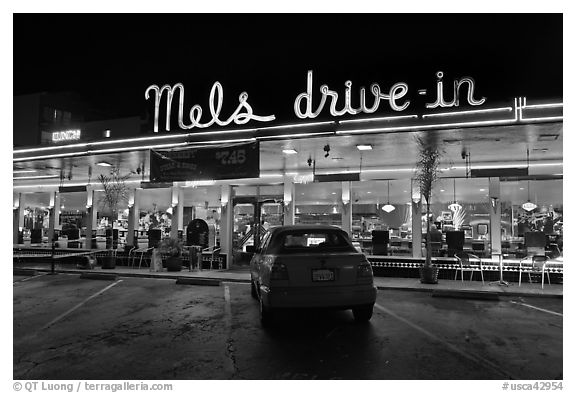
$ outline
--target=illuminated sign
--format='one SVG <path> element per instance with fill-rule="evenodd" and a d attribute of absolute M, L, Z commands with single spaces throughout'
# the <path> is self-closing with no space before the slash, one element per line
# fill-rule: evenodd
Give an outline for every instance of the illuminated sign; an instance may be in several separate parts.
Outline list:
<path fill-rule="evenodd" d="M 170 123 L 172 103 L 175 94 L 179 93 L 178 120 L 178 124 L 181 129 L 206 128 L 216 124 L 222 126 L 230 125 L 233 121 L 236 124 L 245 124 L 251 120 L 266 122 L 275 120 L 275 116 L 259 116 L 254 114 L 251 105 L 247 102 L 248 96 L 247 92 L 242 92 L 239 96 L 239 103 L 235 111 L 230 115 L 228 119 L 223 121 L 219 118 L 222 107 L 223 99 L 223 87 L 219 82 L 215 82 L 211 90 L 209 100 L 209 108 L 212 119 L 205 123 L 201 123 L 202 115 L 202 107 L 199 105 L 194 105 L 189 112 L 189 124 L 184 124 L 184 84 L 178 83 L 173 86 L 165 85 L 161 87 L 154 85 L 149 86 L 145 92 L 145 98 L 149 100 L 151 91 L 155 92 L 155 107 L 154 132 L 158 132 L 159 109 L 162 96 L 166 93 L 166 131 L 170 131 Z"/>
<path fill-rule="evenodd" d="M 330 98 L 330 114 L 333 116 L 341 116 L 348 113 L 354 115 L 360 113 L 373 113 L 377 111 L 382 100 L 388 101 L 391 108 L 396 111 L 401 111 L 407 108 L 410 103 L 409 99 L 400 105 L 396 101 L 404 97 L 408 91 L 408 85 L 402 82 L 394 84 L 389 90 L 388 94 L 384 94 L 377 83 L 371 84 L 370 91 L 374 97 L 374 101 L 371 107 L 366 107 L 366 90 L 364 87 L 360 88 L 360 106 L 357 108 L 352 108 L 351 103 L 351 97 L 352 81 L 345 81 L 344 106 L 342 110 L 337 110 L 336 105 L 339 97 L 337 92 L 329 89 L 327 85 L 320 85 L 321 101 L 314 112 L 312 107 L 313 85 L 313 71 L 308 71 L 307 80 L 307 91 L 298 95 L 295 100 L 294 105 L 295 114 L 300 118 L 315 118 L 320 114 L 326 103 L 328 95 Z M 304 99 L 306 103 L 306 108 L 305 113 L 301 111 L 301 104 Z"/>
<path fill-rule="evenodd" d="M 380 108 L 382 101 L 386 102 L 393 111 L 402 112 L 410 106 L 411 102 L 407 97 L 409 89 L 408 84 L 403 82 L 394 83 L 388 90 L 383 89 L 378 83 L 371 84 L 370 88 L 360 87 L 358 91 L 358 107 L 352 107 L 353 85 L 350 80 L 344 82 L 343 99 L 337 91 L 330 89 L 328 85 L 324 84 L 319 87 L 320 101 L 315 108 L 313 102 L 314 91 L 313 84 L 313 71 L 309 70 L 307 74 L 307 82 L 306 91 L 298 95 L 294 101 L 293 108 L 297 117 L 301 119 L 318 117 L 323 111 L 327 107 L 331 116 L 355 115 L 363 113 L 369 114 L 374 113 Z M 232 123 L 242 125 L 252 121 L 269 122 L 275 120 L 275 115 L 261 116 L 254 114 L 252 107 L 248 102 L 248 93 L 242 92 L 239 96 L 239 103 L 235 111 L 225 120 L 220 119 L 224 97 L 223 88 L 219 82 L 215 82 L 211 89 L 208 102 L 209 119 L 202 120 L 203 108 L 197 104 L 192 106 L 185 119 L 184 101 L 185 97 L 185 91 L 183 83 L 177 83 L 173 86 L 167 85 L 150 85 L 145 92 L 145 99 L 149 100 L 154 94 L 154 132 L 159 132 L 160 107 L 164 96 L 165 105 L 165 130 L 170 131 L 171 125 L 172 105 L 176 95 L 178 97 L 178 127 L 183 130 L 187 130 L 195 128 L 207 128 L 213 125 L 227 126 Z M 445 94 L 444 72 L 440 71 L 436 73 L 436 88 L 434 101 L 426 104 L 426 109 L 459 107 L 465 90 L 465 100 L 468 105 L 477 106 L 484 104 L 487 99 L 483 98 L 478 99 L 474 97 L 475 89 L 475 81 L 470 77 L 464 77 L 454 80 L 451 84 L 452 89 Z M 418 95 L 427 95 L 427 89 L 417 89 Z"/>
<path fill-rule="evenodd" d="M 150 182 L 158 182 L 191 181 L 234 179 L 245 178 L 258 178 L 260 174 L 260 155 L 259 142 L 250 142 L 242 144 L 225 145 L 196 148 L 189 148 L 178 150 L 150 150 Z"/>
<path fill-rule="evenodd" d="M 399 101 L 408 94 L 408 85 L 403 82 L 396 83 L 385 94 L 379 84 L 373 83 L 370 87 L 372 106 L 367 106 L 366 87 L 359 88 L 359 105 L 356 109 L 351 106 L 352 86 L 352 81 L 344 82 L 345 87 L 343 108 L 338 111 L 337 107 L 339 96 L 337 92 L 329 89 L 328 85 L 320 85 L 320 91 L 321 95 L 319 104 L 315 110 L 312 108 L 313 86 L 313 71 L 308 71 L 306 92 L 298 95 L 294 102 L 294 112 L 298 118 L 316 118 L 322 111 L 329 96 L 330 98 L 330 115 L 335 116 L 341 116 L 347 114 L 355 115 L 361 113 L 373 113 L 377 111 L 381 101 L 387 101 L 391 109 L 398 112 L 403 111 L 410 105 L 410 100 Z M 453 82 L 453 96 L 451 101 L 444 101 L 443 71 L 436 74 L 437 78 L 435 102 L 426 104 L 426 108 L 431 109 L 438 107 L 460 107 L 460 96 L 462 87 L 467 86 L 467 103 L 474 106 L 481 105 L 485 102 L 485 97 L 478 100 L 474 98 L 475 83 L 471 77 L 464 77 Z M 419 94 L 425 95 L 427 90 L 418 90 Z M 302 111 L 302 101 L 305 101 L 305 112 Z"/>
<path fill-rule="evenodd" d="M 77 130 L 71 130 L 52 132 L 52 141 L 55 142 L 62 142 L 66 141 L 79 140 L 81 135 L 81 130 L 79 129 L 75 129 Z"/>

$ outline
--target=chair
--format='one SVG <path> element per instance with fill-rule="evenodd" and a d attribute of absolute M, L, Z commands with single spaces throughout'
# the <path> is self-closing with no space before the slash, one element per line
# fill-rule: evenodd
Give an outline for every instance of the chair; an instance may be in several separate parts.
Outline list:
<path fill-rule="evenodd" d="M 457 267 L 455 272 L 455 276 L 454 280 L 456 280 L 458 271 L 461 271 L 461 279 L 463 283 L 463 277 L 464 271 L 471 271 L 470 280 L 472 280 L 474 271 L 479 271 L 482 279 L 482 283 L 484 286 L 483 267 L 482 262 L 480 258 L 475 255 L 462 252 L 454 254 L 456 258 L 459 263 L 459 268 Z"/>
<path fill-rule="evenodd" d="M 548 282 L 550 286 L 550 280 L 549 271 L 546 270 L 546 265 L 549 260 L 548 256 L 542 255 L 532 255 L 527 257 L 520 260 L 519 271 L 519 286 L 521 286 L 521 280 L 523 269 L 528 275 L 529 282 L 531 282 L 531 274 L 540 274 L 542 277 L 541 286 L 543 290 L 544 287 L 544 275 L 548 276 Z"/>
<path fill-rule="evenodd" d="M 542 289 L 544 286 L 544 273 L 547 273 L 548 277 L 548 281 L 550 285 L 549 273 L 545 270 L 546 264 L 549 259 L 546 255 L 547 236 L 542 232 L 532 231 L 524 233 L 524 244 L 526 251 L 526 257 L 520 260 L 519 271 L 519 287 L 521 284 L 521 277 L 523 270 L 527 272 L 529 276 L 529 280 L 531 280 L 530 273 L 542 274 Z"/>
<path fill-rule="evenodd" d="M 431 230 L 430 233 L 430 245 L 433 257 L 434 256 L 439 256 L 441 255 L 442 245 L 442 232 L 441 232 L 437 230 Z"/>
<path fill-rule="evenodd" d="M 485 256 L 485 245 L 483 241 L 481 242 L 472 242 L 472 250 L 475 255 Z"/>
<path fill-rule="evenodd" d="M 138 258 L 138 254 L 140 254 L 138 270 L 142 267 L 142 262 L 146 263 L 146 261 L 144 257 L 149 251 L 153 249 L 153 247 L 150 248 L 144 248 L 132 249 L 129 254 L 129 258 L 130 258 L 130 254 L 132 254 L 132 259 L 130 265 L 131 267 L 135 267 L 135 263 L 137 258 Z M 148 264 L 148 267 L 150 267 L 150 264 Z"/>

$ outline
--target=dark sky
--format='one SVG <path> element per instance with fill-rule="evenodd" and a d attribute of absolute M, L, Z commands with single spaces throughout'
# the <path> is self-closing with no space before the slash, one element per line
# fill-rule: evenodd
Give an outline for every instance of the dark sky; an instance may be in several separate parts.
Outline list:
<path fill-rule="evenodd" d="M 172 84 L 182 81 L 186 88 L 186 105 L 199 104 L 206 108 L 210 89 L 216 80 L 224 86 L 225 108 L 236 105 L 239 93 L 246 90 L 256 114 L 276 114 L 278 120 L 293 118 L 292 104 L 295 97 L 306 89 L 306 70 L 314 70 L 315 90 L 324 83 L 343 94 L 345 80 L 351 80 L 355 89 L 376 82 L 385 89 L 400 81 L 409 83 L 411 98 L 417 100 L 416 89 L 434 87 L 436 71 L 443 70 L 446 79 L 470 76 L 476 80 L 478 95 L 486 96 L 487 102 L 508 101 L 517 96 L 526 96 L 530 99 L 562 98 L 562 15 L 556 14 L 425 14 L 340 14 L 332 15 L 266 14 L 95 14 L 16 14 L 14 18 L 14 95 L 44 91 L 77 91 L 99 105 L 120 114 L 141 114 L 152 109 L 152 102 L 144 100 L 144 90 L 151 84 Z"/>

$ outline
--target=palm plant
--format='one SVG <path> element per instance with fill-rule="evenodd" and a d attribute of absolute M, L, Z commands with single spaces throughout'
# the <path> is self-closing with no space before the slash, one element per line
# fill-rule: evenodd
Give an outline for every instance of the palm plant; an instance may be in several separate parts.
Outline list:
<path fill-rule="evenodd" d="M 98 178 L 104 189 L 104 194 L 100 201 L 105 207 L 109 208 L 112 215 L 112 219 L 117 218 L 120 206 L 124 203 L 128 201 L 128 188 L 126 185 L 126 181 L 130 176 L 130 174 L 121 176 L 119 168 L 112 167 L 109 175 L 100 174 Z"/>
<path fill-rule="evenodd" d="M 122 205 L 128 201 L 128 188 L 126 185 L 126 181 L 130 176 L 130 174 L 121 176 L 119 168 L 112 167 L 109 175 L 100 174 L 98 178 L 104 189 L 104 193 L 100 200 L 100 202 L 104 207 L 109 209 L 112 215 L 112 223 L 110 224 L 112 233 L 112 241 L 106 246 L 112 248 L 112 249 L 108 258 L 103 263 L 103 268 L 114 268 L 115 266 L 114 234 L 113 223 L 115 218 L 117 219 L 119 210 Z"/>
<path fill-rule="evenodd" d="M 415 179 L 420 188 L 420 193 L 426 202 L 426 223 L 427 227 L 426 244 L 426 258 L 424 266 L 426 268 L 431 267 L 431 258 L 432 252 L 430 234 L 430 211 L 432 192 L 435 182 L 438 180 L 440 172 L 439 165 L 443 153 L 440 149 L 438 145 L 434 134 L 429 132 L 424 135 L 420 135 L 415 138 L 418 149 L 418 156 L 415 168 Z"/>

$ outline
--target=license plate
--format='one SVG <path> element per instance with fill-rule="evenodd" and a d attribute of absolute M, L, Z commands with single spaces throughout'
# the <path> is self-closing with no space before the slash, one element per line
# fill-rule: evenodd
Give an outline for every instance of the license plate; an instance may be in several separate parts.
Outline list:
<path fill-rule="evenodd" d="M 313 269 L 312 272 L 312 281 L 334 281 L 334 270 L 330 269 Z"/>

